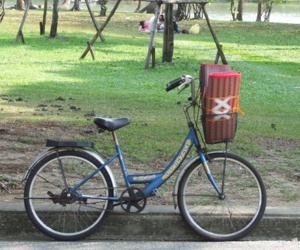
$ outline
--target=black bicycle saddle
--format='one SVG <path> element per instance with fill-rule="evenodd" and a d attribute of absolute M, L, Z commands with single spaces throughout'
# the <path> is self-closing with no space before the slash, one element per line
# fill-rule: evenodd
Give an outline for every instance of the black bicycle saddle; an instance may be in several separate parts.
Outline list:
<path fill-rule="evenodd" d="M 131 122 L 129 118 L 109 118 L 97 117 L 94 119 L 94 123 L 100 128 L 104 130 L 113 131 L 114 131 L 122 127 L 127 125 Z"/>

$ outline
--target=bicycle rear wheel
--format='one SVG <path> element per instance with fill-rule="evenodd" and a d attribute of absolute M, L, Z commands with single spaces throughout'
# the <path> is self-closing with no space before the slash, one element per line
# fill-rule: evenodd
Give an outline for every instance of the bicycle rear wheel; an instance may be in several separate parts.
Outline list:
<path fill-rule="evenodd" d="M 103 222 L 107 215 L 108 211 L 112 209 L 112 202 L 106 198 L 113 196 L 113 188 L 111 180 L 106 170 L 102 169 L 95 175 L 80 187 L 81 188 L 69 197 L 66 192 L 82 181 L 88 175 L 95 171 L 101 164 L 94 158 L 88 154 L 81 151 L 69 150 L 68 151 L 54 152 L 37 163 L 33 168 L 29 175 L 25 185 L 24 194 L 24 203 L 28 216 L 35 226 L 43 233 L 57 240 L 77 240 L 85 238 L 94 232 Z M 79 194 L 86 196 L 80 198 Z"/>
<path fill-rule="evenodd" d="M 251 232 L 261 219 L 264 213 L 266 205 L 266 191 L 262 180 L 256 169 L 248 162 L 242 158 L 233 154 L 227 153 L 226 166 L 224 170 L 225 153 L 211 153 L 209 156 L 209 167 L 214 178 L 219 187 L 224 189 L 223 196 L 219 196 L 210 182 L 207 177 L 200 160 L 197 160 L 185 173 L 180 181 L 178 193 L 178 203 L 181 215 L 190 227 L 198 234 L 210 240 L 225 241 L 237 240 Z"/>

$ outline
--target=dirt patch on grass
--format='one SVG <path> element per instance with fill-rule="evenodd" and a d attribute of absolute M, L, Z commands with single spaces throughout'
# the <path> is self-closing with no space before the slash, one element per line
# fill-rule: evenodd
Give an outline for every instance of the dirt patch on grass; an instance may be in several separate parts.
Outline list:
<path fill-rule="evenodd" d="M 87 138 L 93 135 L 93 130 L 96 134 L 96 129 L 92 123 L 90 128 L 77 126 L 71 128 L 65 125 L 53 123 L 49 124 L 7 124 L 0 126 L 0 155 L 1 159 L 0 170 L 0 176 L 1 202 L 22 202 L 22 200 L 15 199 L 15 197 L 22 197 L 24 185 L 21 181 L 26 168 L 35 157 L 44 150 L 46 150 L 45 141 L 47 138 L 62 139 L 66 138 L 71 139 L 75 137 L 82 136 L 82 138 Z M 269 206 L 300 207 L 300 197 L 299 193 L 300 187 L 300 163 L 299 159 L 300 155 L 299 141 L 281 139 L 257 138 L 258 142 L 262 150 L 259 156 L 248 160 L 254 164 L 260 172 L 267 188 Z M 172 181 L 165 187 L 163 187 L 163 199 L 158 201 L 153 201 L 157 204 L 172 204 Z M 142 166 L 138 162 L 139 170 L 142 170 Z M 157 172 L 157 169 L 152 170 Z"/>
<path fill-rule="evenodd" d="M 78 127 L 70 128 L 67 126 L 63 126 L 54 123 L 44 124 L 16 124 L 10 124 L 0 125 L 0 157 L 1 161 L 0 168 L 0 185 L 2 201 L 8 201 L 13 202 L 15 196 L 22 197 L 23 189 L 23 183 L 21 183 L 23 175 L 26 169 L 31 162 L 38 154 L 47 149 L 45 145 L 46 138 L 60 139 L 68 138 L 71 139 L 92 131 L 87 128 Z"/>

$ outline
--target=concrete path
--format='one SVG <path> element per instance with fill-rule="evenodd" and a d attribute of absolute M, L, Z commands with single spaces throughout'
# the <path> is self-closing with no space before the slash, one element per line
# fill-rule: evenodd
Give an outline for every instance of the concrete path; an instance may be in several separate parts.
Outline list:
<path fill-rule="evenodd" d="M 198 241 L 202 239 L 192 231 L 185 223 L 181 217 L 178 210 L 174 210 L 174 207 L 161 205 L 159 206 L 148 206 L 141 214 L 128 214 L 118 209 L 111 213 L 102 228 L 87 239 L 90 240 L 128 240 L 133 241 L 137 240 L 142 241 Z M 300 236 L 300 208 L 267 208 L 265 215 L 258 227 L 248 236 L 242 239 L 245 240 L 298 240 Z M 36 229 L 26 215 L 23 204 L 0 203 L 0 240 L 50 240 Z"/>

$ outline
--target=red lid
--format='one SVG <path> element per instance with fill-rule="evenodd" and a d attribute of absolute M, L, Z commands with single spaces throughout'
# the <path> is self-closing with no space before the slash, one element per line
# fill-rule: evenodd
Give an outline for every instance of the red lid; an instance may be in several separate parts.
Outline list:
<path fill-rule="evenodd" d="M 214 72 L 209 74 L 209 77 L 212 78 L 220 78 L 235 77 L 240 77 L 241 75 L 241 73 L 237 71 L 227 71 L 225 72 Z"/>
<path fill-rule="evenodd" d="M 229 67 L 227 66 L 231 67 L 230 66 L 229 64 L 213 64 L 207 63 L 203 63 L 199 65 L 203 66 L 207 66 L 220 67 Z"/>

